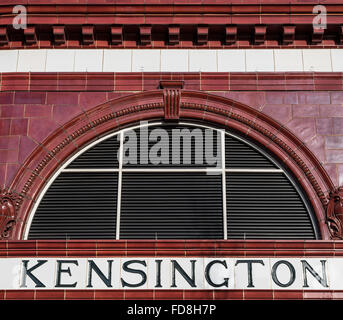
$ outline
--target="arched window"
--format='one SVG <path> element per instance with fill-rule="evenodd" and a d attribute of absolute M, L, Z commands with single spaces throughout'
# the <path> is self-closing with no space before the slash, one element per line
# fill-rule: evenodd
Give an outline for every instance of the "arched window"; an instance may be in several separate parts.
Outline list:
<path fill-rule="evenodd" d="M 297 182 L 282 164 L 271 156 L 263 147 L 245 139 L 236 133 L 192 123 L 143 123 L 138 126 L 110 134 L 88 145 L 65 163 L 44 188 L 30 216 L 25 235 L 26 239 L 316 239 L 320 238 L 315 216 L 309 203 Z"/>

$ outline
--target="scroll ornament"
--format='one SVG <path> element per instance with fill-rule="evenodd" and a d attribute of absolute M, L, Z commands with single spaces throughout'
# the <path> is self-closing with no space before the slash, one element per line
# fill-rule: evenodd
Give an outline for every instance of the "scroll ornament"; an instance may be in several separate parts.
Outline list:
<path fill-rule="evenodd" d="M 0 239 L 7 239 L 10 237 L 12 230 L 16 223 L 16 218 L 15 220 L 16 214 L 15 203 L 17 199 L 17 194 L 14 193 L 9 191 L 5 188 L 0 188 Z"/>
<path fill-rule="evenodd" d="M 329 202 L 327 208 L 327 222 L 328 226 L 332 239 L 343 239 L 343 187 L 340 187 L 330 192 L 329 197 L 328 196 Z"/>

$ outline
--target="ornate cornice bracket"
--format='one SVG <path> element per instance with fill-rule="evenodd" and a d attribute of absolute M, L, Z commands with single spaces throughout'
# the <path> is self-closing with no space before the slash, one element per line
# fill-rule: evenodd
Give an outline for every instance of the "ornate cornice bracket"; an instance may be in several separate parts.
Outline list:
<path fill-rule="evenodd" d="M 10 238 L 13 228 L 16 223 L 16 201 L 18 200 L 18 196 L 16 193 L 12 192 L 5 188 L 1 189 L 0 187 L 0 239 L 6 239 Z"/>
<path fill-rule="evenodd" d="M 327 223 L 332 239 L 343 239 L 343 187 L 339 187 L 329 193 L 328 200 L 329 200 L 326 211 L 326 217 Z"/>

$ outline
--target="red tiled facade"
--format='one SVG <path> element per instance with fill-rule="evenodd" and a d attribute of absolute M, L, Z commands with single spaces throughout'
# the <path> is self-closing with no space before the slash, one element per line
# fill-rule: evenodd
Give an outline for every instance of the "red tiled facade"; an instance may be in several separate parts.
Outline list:
<path fill-rule="evenodd" d="M 338 72 L 254 72 L 238 73 L 221 72 L 157 73 L 112 73 L 108 72 L 38 73 L 1 73 L 0 78 L 0 188 L 6 187 L 20 198 L 16 200 L 16 224 L 10 236 L 0 242 L 0 257 L 159 257 L 238 257 L 339 257 L 343 255 L 343 240 L 332 239 L 327 226 L 326 213 L 329 193 L 343 184 L 343 74 Z M 306 192 L 313 206 L 319 222 L 322 240 L 312 241 L 125 241 L 23 241 L 23 227 L 34 202 L 42 188 L 63 161 L 90 141 L 112 130 L 119 129 L 142 120 L 168 119 L 168 115 L 175 118 L 200 120 L 236 129 L 266 145 L 268 149 L 288 165 Z M 14 3 L 27 5 L 29 13 L 34 13 L 28 22 L 37 38 L 29 45 L 25 41 L 24 34 L 10 33 L 1 49 L 36 48 L 296 48 L 342 48 L 342 17 L 343 7 L 340 0 L 325 1 L 332 11 L 330 36 L 314 43 L 307 42 L 312 33 L 312 9 L 319 1 L 278 0 L 276 5 L 267 0 L 234 1 L 178 0 L 163 1 L 155 0 L 135 1 L 103 0 L 58 0 L 53 6 L 42 0 L 28 0 Z M 175 299 L 238 300 L 259 299 L 343 299 L 343 291 L 243 290 L 53 290 L 0 291 L 0 299 L 52 299 L 56 300 L 89 299 L 152 300 Z M 183 82 L 183 89 L 178 88 L 179 105 L 164 98 L 161 81 Z M 2 32 L 1 26 L 11 23 L 12 16 L 7 16 L 14 2 L 7 0 L 0 4 L 0 37 Z M 287 39 L 281 41 L 284 29 L 275 26 L 297 25 L 296 38 L 292 36 L 292 29 L 286 29 Z M 73 25 L 78 30 L 74 36 L 59 25 Z M 272 32 L 265 34 L 264 28 L 265 24 Z M 196 41 L 189 37 L 197 33 Z M 172 109 L 166 112 L 168 102 Z"/>

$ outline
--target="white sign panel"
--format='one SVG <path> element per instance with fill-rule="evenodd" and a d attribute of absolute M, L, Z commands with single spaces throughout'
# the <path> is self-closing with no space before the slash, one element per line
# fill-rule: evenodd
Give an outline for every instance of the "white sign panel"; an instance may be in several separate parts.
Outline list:
<path fill-rule="evenodd" d="M 206 289 L 263 289 L 322 290 L 343 290 L 343 258 L 214 258 L 147 258 L 141 257 L 125 258 L 35 258 L 6 258 L 0 259 L 0 290 L 27 289 L 121 289 Z"/>

